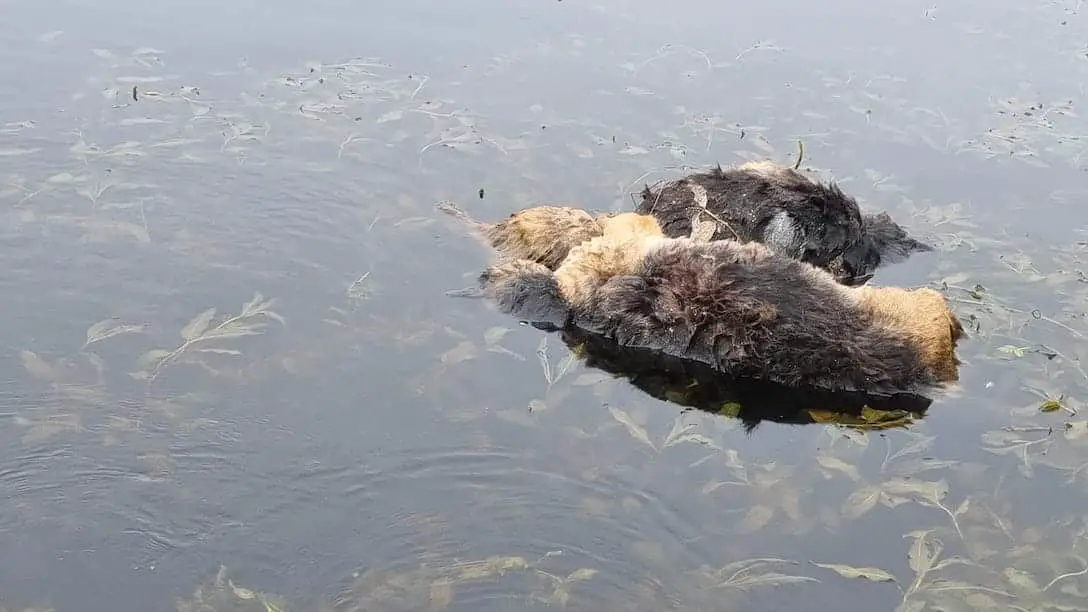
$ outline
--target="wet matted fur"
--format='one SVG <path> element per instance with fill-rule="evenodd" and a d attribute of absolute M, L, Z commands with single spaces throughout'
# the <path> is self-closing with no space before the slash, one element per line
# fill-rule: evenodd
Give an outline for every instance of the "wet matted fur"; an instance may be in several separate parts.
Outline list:
<path fill-rule="evenodd" d="M 912 252 L 931 251 L 933 247 L 913 239 L 885 213 L 862 214 L 855 199 L 844 193 L 836 184 L 814 181 L 796 170 L 768 161 L 746 163 L 726 169 L 718 167 L 669 182 L 654 191 L 647 185 L 636 208 L 638 213 L 654 215 L 668 237 L 691 237 L 694 215 L 701 212 L 703 221 L 716 225 L 711 240 L 727 239 L 761 242 L 784 255 L 831 271 L 840 283 L 853 285 L 866 283 L 881 265 L 904 261 Z"/>
<path fill-rule="evenodd" d="M 515 259 L 489 266 L 480 277 L 481 292 L 495 302 L 500 310 L 526 320 L 545 322 L 561 327 L 571 325 L 609 338 L 624 346 L 644 348 L 706 363 L 731 376 L 765 379 L 792 386 L 812 385 L 835 390 L 898 392 L 940 384 L 958 379 L 958 361 L 953 350 L 963 330 L 942 296 L 933 290 L 842 286 L 825 270 L 779 254 L 761 243 L 726 240 L 699 243 L 688 238 L 665 238 L 653 216 L 626 213 L 597 219 L 605 233 L 570 248 L 567 258 L 553 271 L 539 262 Z"/>
<path fill-rule="evenodd" d="M 603 229 L 596 218 L 584 210 L 566 206 L 544 205 L 527 208 L 513 213 L 501 221 L 492 223 L 476 220 L 451 202 L 443 201 L 438 204 L 438 209 L 469 225 L 481 239 L 505 258 L 534 261 L 552 270 L 556 269 L 567 256 L 570 249 L 603 233 Z"/>

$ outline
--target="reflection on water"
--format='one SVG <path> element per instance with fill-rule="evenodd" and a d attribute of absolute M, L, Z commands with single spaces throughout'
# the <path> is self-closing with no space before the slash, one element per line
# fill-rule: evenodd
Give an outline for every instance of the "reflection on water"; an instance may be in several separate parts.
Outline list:
<path fill-rule="evenodd" d="M 573 328 L 556 331 L 571 351 L 560 367 L 566 366 L 572 356 L 581 356 L 586 365 L 614 376 L 623 377 L 631 384 L 652 397 L 678 405 L 739 418 L 750 432 L 763 420 L 781 423 L 834 423 L 872 429 L 909 425 L 915 416 L 923 416 L 933 399 L 914 394 L 902 393 L 881 396 L 855 392 L 834 392 L 813 387 L 790 388 L 765 381 L 724 377 L 706 364 L 672 357 L 653 351 L 623 347 L 601 336 Z M 602 379 L 589 373 L 583 380 L 587 385 Z M 676 435 L 688 436 L 685 430 L 675 430 Z M 706 438 L 695 433 L 693 439 L 701 441 Z M 552 327 L 544 324 L 537 327 Z"/>
<path fill-rule="evenodd" d="M 4 4 L 0 97 L 0 282 L 9 314 L 1 324 L 2 422 L 0 600 L 7 609 L 170 609 L 503 610 L 562 604 L 575 609 L 840 609 L 844 600 L 861 609 L 1037 609 L 1080 602 L 1085 591 L 1081 507 L 1088 426 L 1081 412 L 1087 375 L 1084 176 L 1084 18 L 1075 2 L 924 7 L 906 2 L 735 6 L 707 2 L 686 13 L 650 2 L 401 4 L 376 8 L 329 0 L 306 10 L 283 3 L 165 5 L 69 2 Z M 883 210 L 938 250 L 879 271 L 874 283 L 936 286 L 947 293 L 972 336 L 960 346 L 962 384 L 950 393 L 880 412 L 875 402 L 713 382 L 688 366 L 615 351 L 597 341 L 537 330 L 442 293 L 465 284 L 489 255 L 434 211 L 435 201 L 452 198 L 478 218 L 498 218 L 521 206 L 560 201 L 602 210 L 628 208 L 642 185 L 695 167 L 765 157 L 788 161 L 801 138 L 808 169 L 837 180 L 869 210 Z"/>

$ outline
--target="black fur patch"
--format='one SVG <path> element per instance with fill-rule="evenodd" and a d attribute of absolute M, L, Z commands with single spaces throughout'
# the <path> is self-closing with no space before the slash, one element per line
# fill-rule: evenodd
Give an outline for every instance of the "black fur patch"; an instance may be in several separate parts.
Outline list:
<path fill-rule="evenodd" d="M 693 215 L 699 210 L 691 185 L 701 186 L 707 193 L 706 209 L 716 218 L 713 240 L 729 239 L 760 242 L 784 255 L 831 271 L 841 283 L 863 284 L 881 264 L 904 260 L 912 251 L 933 250 L 929 246 L 908 237 L 905 231 L 886 215 L 862 215 L 856 202 L 836 185 L 814 181 L 789 167 L 777 166 L 770 172 L 735 167 L 723 170 L 720 166 L 705 172 L 698 173 L 667 183 L 655 191 L 646 186 L 636 212 L 654 215 L 668 237 L 687 237 L 691 235 Z"/>
<path fill-rule="evenodd" d="M 877 268 L 882 265 L 903 262 L 914 252 L 925 252 L 932 251 L 933 247 L 910 237 L 904 229 L 893 221 L 887 213 L 882 213 L 862 215 L 863 231 L 858 240 L 846 248 L 841 257 L 833 262 L 830 269 L 837 278 L 854 279 L 853 284 L 861 284 L 869 280 Z"/>

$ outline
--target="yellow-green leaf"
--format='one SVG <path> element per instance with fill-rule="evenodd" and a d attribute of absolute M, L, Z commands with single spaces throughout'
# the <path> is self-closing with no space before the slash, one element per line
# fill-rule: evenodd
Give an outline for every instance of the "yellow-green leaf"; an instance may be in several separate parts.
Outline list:
<path fill-rule="evenodd" d="M 1047 413 L 1056 411 L 1060 409 L 1061 405 L 1060 401 L 1052 399 L 1048 399 L 1048 400 L 1042 403 L 1040 407 L 1040 411 Z"/>

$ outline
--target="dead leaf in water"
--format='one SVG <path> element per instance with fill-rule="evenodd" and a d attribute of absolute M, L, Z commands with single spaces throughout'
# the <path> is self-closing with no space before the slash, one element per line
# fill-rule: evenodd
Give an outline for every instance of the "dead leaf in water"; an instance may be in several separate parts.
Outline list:
<path fill-rule="evenodd" d="M 250 589 L 236 586 L 232 581 L 228 579 L 228 584 L 237 598 L 244 600 L 250 600 L 255 598 L 256 594 Z"/>
<path fill-rule="evenodd" d="M 115 324 L 116 319 L 111 318 L 103 320 L 90 326 L 86 331 L 86 341 L 83 348 L 100 341 L 123 334 L 141 331 L 145 328 L 141 325 Z"/>
<path fill-rule="evenodd" d="M 650 439 L 645 429 L 639 425 L 635 423 L 627 413 L 621 409 L 609 406 L 608 409 L 613 418 L 624 426 L 632 437 L 648 446 L 652 449 L 657 450 L 655 446 Z"/>
<path fill-rule="evenodd" d="M 834 571 L 845 578 L 856 579 L 860 578 L 876 582 L 895 582 L 896 578 L 891 574 L 883 569 L 872 567 L 857 567 L 839 564 L 828 564 L 809 561 L 812 565 Z"/>
<path fill-rule="evenodd" d="M 564 581 L 569 582 L 588 580 L 598 573 L 598 570 L 590 568 L 581 568 L 570 573 Z"/>
<path fill-rule="evenodd" d="M 593 386 L 613 379 L 613 376 L 609 374 L 601 372 L 589 372 L 578 376 L 571 384 L 573 386 Z"/>
<path fill-rule="evenodd" d="M 20 353 L 23 365 L 27 372 L 35 378 L 45 381 L 53 381 L 55 377 L 53 368 L 35 353 L 28 350 L 22 350 Z"/>
<path fill-rule="evenodd" d="M 818 579 L 806 576 L 790 575 L 774 571 L 758 572 L 757 568 L 762 569 L 761 565 L 784 564 L 796 565 L 795 561 L 773 558 L 757 558 L 744 560 L 728 564 L 720 569 L 708 574 L 707 577 L 714 582 L 716 588 L 724 588 L 745 591 L 758 586 L 778 586 L 806 582 L 820 582 Z"/>
<path fill-rule="evenodd" d="M 775 514 L 775 508 L 763 505 L 758 505 L 751 508 L 741 523 L 740 529 L 745 532 L 751 532 L 758 531 L 770 523 Z"/>
<path fill-rule="evenodd" d="M 453 583 L 449 578 L 443 577 L 432 582 L 430 586 L 429 595 L 430 610 L 437 610 L 446 608 L 452 603 L 453 597 Z"/>
<path fill-rule="evenodd" d="M 819 455 L 816 459 L 817 463 L 822 467 L 828 470 L 833 470 L 838 471 L 844 474 L 852 480 L 856 482 L 860 481 L 861 477 L 856 467 L 849 464 L 835 457 L 824 455 Z"/>
<path fill-rule="evenodd" d="M 442 364 L 451 365 L 465 361 L 472 358 L 476 355 L 476 350 L 475 346 L 471 341 L 465 340 L 443 354 L 440 359 Z"/>
<path fill-rule="evenodd" d="M 216 312 L 216 308 L 212 307 L 205 310 L 194 318 L 180 330 L 180 335 L 183 340 L 187 341 L 191 341 L 203 334 L 208 328 Z"/>
<path fill-rule="evenodd" d="M 883 495 L 882 489 L 878 486 L 867 486 L 857 490 L 849 496 L 843 506 L 842 510 L 843 514 L 849 518 L 857 518 L 865 514 L 876 506 Z"/>

